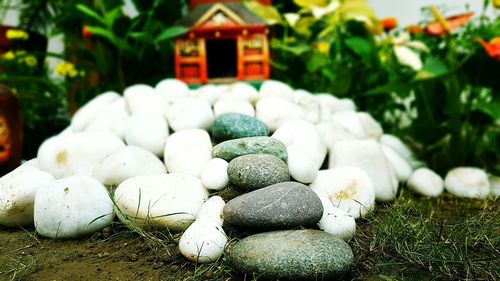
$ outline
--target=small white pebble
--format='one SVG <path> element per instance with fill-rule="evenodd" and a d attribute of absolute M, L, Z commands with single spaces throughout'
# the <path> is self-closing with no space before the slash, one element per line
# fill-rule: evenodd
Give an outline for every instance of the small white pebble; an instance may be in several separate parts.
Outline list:
<path fill-rule="evenodd" d="M 201 176 L 201 180 L 203 185 L 206 189 L 213 190 L 221 190 L 226 187 L 229 183 L 229 178 L 227 172 L 228 162 L 223 159 L 219 158 L 212 158 L 206 165 L 202 172 Z"/>
<path fill-rule="evenodd" d="M 453 169 L 449 171 L 445 178 L 445 187 L 447 191 L 459 197 L 476 198 L 484 198 L 488 196 L 490 192 L 490 188 L 488 178 L 486 174 L 482 169 L 471 167 L 459 167 Z"/>
<path fill-rule="evenodd" d="M 437 174 L 433 171 L 429 169 L 424 167 L 425 168 L 420 168 L 414 171 L 409 178 L 407 183 L 409 188 L 421 195 L 433 197 L 437 197 L 443 192 L 444 188 L 444 182 L 442 178 Z"/>

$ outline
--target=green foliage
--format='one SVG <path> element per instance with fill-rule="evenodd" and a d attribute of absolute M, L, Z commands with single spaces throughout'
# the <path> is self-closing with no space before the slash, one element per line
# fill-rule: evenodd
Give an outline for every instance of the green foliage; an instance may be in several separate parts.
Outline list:
<path fill-rule="evenodd" d="M 497 76 L 500 71 L 500 62 L 488 57 L 476 38 L 482 38 L 487 41 L 500 35 L 500 19 L 479 18 L 455 32 L 442 37 L 432 37 L 422 32 L 410 35 L 402 30 L 396 30 L 382 34 L 378 34 L 378 23 L 374 20 L 373 11 L 362 1 L 332 1 L 316 4 L 324 8 L 324 14 L 315 14 L 309 4 L 294 1 L 299 5 L 296 22 L 282 21 L 276 29 L 277 38 L 271 44 L 275 55 L 273 62 L 273 76 L 294 86 L 316 92 L 328 92 L 339 97 L 348 97 L 354 99 L 360 110 L 371 112 L 387 131 L 404 138 L 413 145 L 421 159 L 427 161 L 432 168 L 443 174 L 451 167 L 461 165 L 473 165 L 486 168 L 493 173 L 500 174 L 500 148 L 498 135 L 500 131 L 499 104 L 500 81 Z M 294 11 L 287 8 L 280 11 L 283 13 Z"/>
<path fill-rule="evenodd" d="M 36 157 L 37 148 L 44 139 L 49 137 L 62 129 L 67 124 L 69 117 L 66 108 L 66 100 L 65 85 L 59 81 L 54 81 L 51 77 L 45 60 L 47 56 L 54 56 L 45 51 L 47 43 L 46 38 L 36 33 L 30 32 L 17 31 L 26 34 L 26 39 L 9 38 L 5 33 L 1 36 L 6 36 L 10 44 L 9 50 L 1 56 L 0 61 L 2 68 L 0 75 L 0 83 L 8 86 L 16 96 L 20 104 L 22 115 L 22 122 L 25 140 L 30 140 L 23 142 L 23 157 L 26 159 Z"/>
<path fill-rule="evenodd" d="M 91 98 L 96 94 L 108 90 L 114 90 L 120 92 L 127 86 L 138 83 L 143 83 L 153 85 L 162 79 L 173 76 L 173 44 L 172 39 L 187 32 L 187 28 L 175 25 L 175 21 L 180 17 L 185 5 L 184 1 L 174 1 L 158 0 L 154 1 L 134 1 L 139 14 L 132 19 L 122 11 L 123 1 L 110 2 L 96 1 L 89 5 L 79 3 L 64 5 L 63 12 L 56 20 L 58 28 L 65 34 L 68 47 L 66 52 L 68 56 L 74 56 L 78 58 L 77 64 L 81 66 L 88 72 L 95 72 L 100 82 L 91 87 L 78 90 L 84 95 L 78 96 L 76 101 L 80 104 Z M 82 27 L 85 31 L 88 38 L 82 38 Z M 80 28 L 72 29 L 73 25 Z"/>

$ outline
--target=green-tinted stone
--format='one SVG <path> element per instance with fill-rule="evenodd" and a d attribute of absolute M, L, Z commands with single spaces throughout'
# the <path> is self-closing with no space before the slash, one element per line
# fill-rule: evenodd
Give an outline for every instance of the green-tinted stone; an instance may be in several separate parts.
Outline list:
<path fill-rule="evenodd" d="M 223 141 L 227 140 L 247 137 L 260 136 L 268 136 L 269 132 L 267 125 L 258 119 L 247 115 L 236 113 L 225 113 L 216 117 L 213 123 L 211 131 L 214 139 L 218 141 Z"/>
<path fill-rule="evenodd" d="M 212 155 L 215 158 L 221 158 L 227 161 L 230 161 L 235 158 L 243 155 L 252 154 L 267 154 L 276 156 L 285 162 L 287 162 L 287 153 L 286 146 L 279 140 L 271 137 L 263 136 L 258 137 L 249 137 L 230 140 L 220 143 L 213 148 Z"/>
<path fill-rule="evenodd" d="M 241 189 L 248 191 L 254 190 L 281 182 L 289 181 L 290 177 L 288 167 L 281 159 L 275 156 L 266 154 L 248 154 L 233 159 L 229 164 L 227 170 L 230 182 Z"/>
<path fill-rule="evenodd" d="M 322 231 L 321 230 L 289 230 L 261 233 L 247 237 L 238 242 L 229 250 L 228 261 L 232 268 L 240 272 L 270 279 L 301 280 L 333 280 L 348 271 L 353 263 L 353 253 L 348 244 L 336 236 Z"/>

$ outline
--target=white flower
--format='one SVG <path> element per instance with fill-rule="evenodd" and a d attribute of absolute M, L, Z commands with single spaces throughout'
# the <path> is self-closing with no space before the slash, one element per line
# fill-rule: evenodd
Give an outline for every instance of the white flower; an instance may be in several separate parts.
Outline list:
<path fill-rule="evenodd" d="M 423 42 L 419 41 L 411 41 L 409 33 L 403 32 L 397 37 L 393 38 L 391 42 L 394 46 L 394 52 L 396 57 L 400 64 L 405 65 L 410 67 L 416 71 L 420 70 L 423 66 L 421 59 L 419 54 L 411 48 L 425 52 L 429 52 L 428 48 Z"/>
<path fill-rule="evenodd" d="M 333 0 L 335 1 L 331 1 L 326 7 L 317 6 L 313 6 L 311 7 L 311 11 L 313 15 L 316 19 L 318 19 L 322 17 L 326 14 L 328 14 L 335 11 L 336 10 L 340 7 L 340 3 L 341 2 Z"/>
<path fill-rule="evenodd" d="M 286 13 L 285 12 L 284 17 L 290 26 L 294 26 L 300 18 L 299 14 L 295 13 Z"/>
<path fill-rule="evenodd" d="M 405 65 L 410 67 L 414 70 L 417 71 L 424 67 L 419 54 L 409 48 L 405 46 L 400 46 L 396 45 L 398 46 L 394 46 L 394 53 L 400 64 Z"/>

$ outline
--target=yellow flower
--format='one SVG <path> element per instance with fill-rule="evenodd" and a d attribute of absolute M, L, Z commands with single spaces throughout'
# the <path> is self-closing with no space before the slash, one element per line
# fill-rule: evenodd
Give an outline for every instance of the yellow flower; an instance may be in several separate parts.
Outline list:
<path fill-rule="evenodd" d="M 12 51 L 9 51 L 5 53 L 2 56 L 2 58 L 6 60 L 10 60 L 14 59 L 15 55 Z"/>
<path fill-rule="evenodd" d="M 5 60 L 12 60 L 17 57 L 22 56 L 23 56 L 27 53 L 25 52 L 27 51 L 21 50 L 17 51 L 9 51 L 3 54 L 2 57 Z"/>
<path fill-rule="evenodd" d="M 326 42 L 318 41 L 319 42 L 315 42 L 314 46 L 319 52 L 324 54 L 328 54 L 330 49 L 330 43 Z"/>
<path fill-rule="evenodd" d="M 29 34 L 24 31 L 20 30 L 13 29 L 9 29 L 8 31 L 7 29 L 6 35 L 7 39 L 12 40 L 26 40 L 29 38 Z"/>
<path fill-rule="evenodd" d="M 70 69 L 68 72 L 68 76 L 71 78 L 73 78 L 77 76 L 78 75 L 78 71 L 77 71 L 74 69 Z"/>
<path fill-rule="evenodd" d="M 65 77 L 74 78 L 78 76 L 79 72 L 76 70 L 75 65 L 69 62 L 65 61 L 62 62 L 56 66 L 55 71 L 58 74 L 63 77 Z"/>
<path fill-rule="evenodd" d="M 495 8 L 500 9 L 500 0 L 493 0 L 492 3 Z"/>
<path fill-rule="evenodd" d="M 33 67 L 37 66 L 38 62 L 35 56 L 31 55 L 29 55 L 24 58 L 24 62 L 27 66 L 32 67 Z"/>

